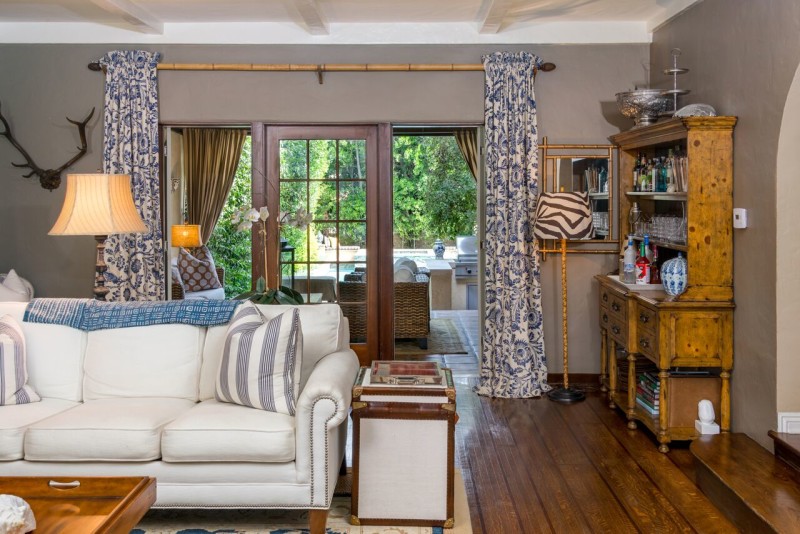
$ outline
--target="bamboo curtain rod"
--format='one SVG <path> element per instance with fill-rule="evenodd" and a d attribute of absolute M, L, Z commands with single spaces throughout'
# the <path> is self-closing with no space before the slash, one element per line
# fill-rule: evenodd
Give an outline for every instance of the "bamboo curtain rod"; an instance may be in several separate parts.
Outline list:
<path fill-rule="evenodd" d="M 328 72 L 427 72 L 444 71 L 463 72 L 484 70 L 483 64 L 346 64 L 258 64 L 236 63 L 232 64 L 210 63 L 190 63 L 186 64 L 172 63 L 161 63 L 157 65 L 158 70 L 203 71 L 234 71 L 257 72 L 315 72 L 319 73 Z M 548 72 L 555 69 L 556 65 L 552 63 L 545 63 L 537 70 Z M 90 70 L 98 71 L 103 69 L 97 61 L 87 65 Z"/>

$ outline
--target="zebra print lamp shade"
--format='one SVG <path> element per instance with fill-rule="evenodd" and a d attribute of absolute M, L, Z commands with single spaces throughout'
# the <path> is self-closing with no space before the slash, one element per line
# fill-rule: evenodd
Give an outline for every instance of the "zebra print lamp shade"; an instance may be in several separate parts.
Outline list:
<path fill-rule="evenodd" d="M 535 237 L 542 239 L 585 239 L 591 237 L 593 233 L 593 228 L 588 193 L 582 192 L 543 192 L 538 199 L 534 232 Z"/>

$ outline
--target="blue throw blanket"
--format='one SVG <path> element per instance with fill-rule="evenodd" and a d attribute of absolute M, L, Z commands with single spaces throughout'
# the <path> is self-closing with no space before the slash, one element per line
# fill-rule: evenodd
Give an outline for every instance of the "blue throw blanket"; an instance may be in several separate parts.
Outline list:
<path fill-rule="evenodd" d="M 213 326 L 228 323 L 240 301 L 232 300 L 208 300 L 204 299 L 190 300 L 119 302 L 104 302 L 87 299 L 37 298 L 28 304 L 23 318 L 24 322 L 55 324 L 63 325 L 86 331 L 176 323 L 200 326 Z"/>

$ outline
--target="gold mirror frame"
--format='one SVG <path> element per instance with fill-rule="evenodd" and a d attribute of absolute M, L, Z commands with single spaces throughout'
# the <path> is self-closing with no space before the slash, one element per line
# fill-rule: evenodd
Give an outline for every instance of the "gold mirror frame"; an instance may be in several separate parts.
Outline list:
<path fill-rule="evenodd" d="M 577 244 L 592 243 L 618 243 L 619 238 L 615 210 L 617 186 L 616 174 L 618 167 L 616 157 L 616 149 L 615 145 L 571 144 L 549 144 L 546 135 L 539 144 L 540 156 L 540 187 L 542 191 L 550 192 L 561 190 L 588 191 L 593 214 L 597 203 L 607 201 L 608 226 L 607 235 L 603 238 L 572 240 L 568 242 Z M 571 172 L 572 184 L 570 189 L 564 189 L 559 180 L 557 185 L 557 175 L 560 170 L 562 160 L 593 160 L 606 162 L 607 176 L 606 180 L 607 186 L 607 191 L 591 190 L 587 181 L 591 179 L 587 176 L 581 177 Z"/>

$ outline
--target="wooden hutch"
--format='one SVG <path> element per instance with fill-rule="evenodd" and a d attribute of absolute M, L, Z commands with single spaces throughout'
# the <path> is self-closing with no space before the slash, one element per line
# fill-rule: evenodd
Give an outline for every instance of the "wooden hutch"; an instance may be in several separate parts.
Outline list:
<path fill-rule="evenodd" d="M 733 364 L 733 270 L 732 215 L 733 167 L 732 153 L 735 116 L 675 118 L 615 135 L 609 138 L 620 150 L 620 192 L 618 216 L 621 241 L 630 228 L 628 218 L 632 202 L 638 202 L 644 214 L 677 214 L 686 220 L 686 242 L 650 240 L 658 247 L 659 259 L 668 259 L 680 252 L 687 257 L 688 285 L 680 296 L 669 296 L 662 290 L 643 290 L 620 283 L 613 275 L 599 275 L 599 315 L 602 338 L 601 357 L 601 381 L 612 408 L 619 406 L 627 415 L 629 428 L 635 429 L 639 421 L 655 434 L 661 452 L 667 452 L 669 441 L 697 438 L 694 424 L 699 399 L 711 399 L 722 431 L 730 431 L 730 375 Z M 633 191 L 633 172 L 639 153 L 649 158 L 662 156 L 675 147 L 686 155 L 688 172 L 686 191 L 675 193 L 645 193 Z M 658 414 L 653 415 L 636 402 L 638 368 L 648 361 L 655 365 L 660 385 Z M 627 376 L 618 376 L 623 364 L 627 364 Z M 627 356 L 618 364 L 618 348 Z M 623 390 L 619 382 L 627 382 Z"/>

